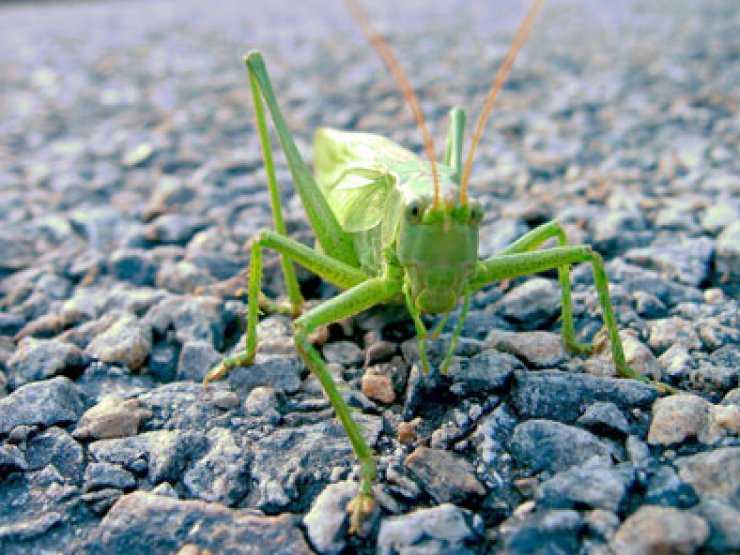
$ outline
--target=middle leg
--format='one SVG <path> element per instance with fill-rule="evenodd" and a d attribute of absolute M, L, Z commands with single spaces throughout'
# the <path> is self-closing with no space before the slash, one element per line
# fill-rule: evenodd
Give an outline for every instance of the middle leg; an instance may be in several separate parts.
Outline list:
<path fill-rule="evenodd" d="M 582 262 L 591 262 L 597 292 L 603 315 L 604 324 L 611 344 L 613 358 L 619 377 L 642 379 L 626 362 L 621 341 L 608 290 L 608 280 L 601 256 L 589 246 L 567 246 L 553 248 L 535 252 L 523 252 L 511 254 L 501 254 L 490 258 L 480 263 L 470 285 L 472 292 L 488 284 L 505 279 L 527 275 Z"/>
<path fill-rule="evenodd" d="M 557 267 L 558 277 L 561 293 L 561 317 L 562 323 L 561 330 L 566 347 L 570 350 L 579 354 L 590 354 L 593 350 L 593 345 L 586 343 L 582 343 L 577 340 L 575 330 L 570 279 L 570 264 Z M 569 245 L 567 236 L 559 221 L 553 220 L 532 230 L 493 257 L 529 252 L 533 251 L 550 239 L 556 238 L 558 247 L 565 247 Z"/>

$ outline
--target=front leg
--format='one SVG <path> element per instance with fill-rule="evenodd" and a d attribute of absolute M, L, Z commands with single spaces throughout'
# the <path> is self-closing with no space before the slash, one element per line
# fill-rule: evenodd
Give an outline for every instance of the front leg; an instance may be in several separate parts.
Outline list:
<path fill-rule="evenodd" d="M 402 282 L 399 276 L 387 276 L 371 279 L 314 308 L 294 322 L 296 348 L 304 362 L 320 382 L 348 436 L 354 451 L 360 462 L 360 484 L 357 496 L 352 500 L 347 509 L 350 514 L 350 534 L 358 531 L 363 519 L 370 515 L 374 508 L 372 484 L 376 476 L 376 467 L 372 451 L 362 436 L 360 428 L 352 418 L 350 410 L 336 386 L 319 353 L 307 338 L 317 327 L 331 323 L 364 310 L 374 305 L 384 302 L 401 292 Z"/>
<path fill-rule="evenodd" d="M 240 366 L 247 366 L 253 363 L 257 348 L 257 327 L 261 294 L 262 264 L 262 248 L 272 248 L 290 263 L 298 263 L 327 281 L 341 288 L 350 288 L 368 280 L 369 276 L 360 270 L 306 246 L 279 233 L 263 229 L 252 242 L 248 294 L 246 350 L 226 358 L 218 365 L 209 371 L 204 380 L 204 385 L 221 378 L 234 368 Z"/>

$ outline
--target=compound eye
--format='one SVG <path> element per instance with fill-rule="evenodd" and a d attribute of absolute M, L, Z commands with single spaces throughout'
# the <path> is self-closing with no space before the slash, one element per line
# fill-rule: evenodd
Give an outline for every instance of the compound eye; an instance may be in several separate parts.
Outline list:
<path fill-rule="evenodd" d="M 421 223 L 423 217 L 424 207 L 422 201 L 415 199 L 410 202 L 406 207 L 406 216 L 408 220 L 412 223 L 417 224 Z"/>
<path fill-rule="evenodd" d="M 483 209 L 481 203 L 477 201 L 470 201 L 470 223 L 473 225 L 478 225 L 482 221 L 483 215 Z"/>

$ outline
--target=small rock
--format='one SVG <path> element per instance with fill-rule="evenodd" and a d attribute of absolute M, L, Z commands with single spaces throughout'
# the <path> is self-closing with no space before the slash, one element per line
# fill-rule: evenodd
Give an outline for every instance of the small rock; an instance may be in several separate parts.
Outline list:
<path fill-rule="evenodd" d="M 648 377 L 658 381 L 661 377 L 662 369 L 657 360 L 649 348 L 633 335 L 623 330 L 620 334 L 626 362 L 638 375 Z M 611 356 L 611 349 L 608 349 L 608 356 Z"/>
<path fill-rule="evenodd" d="M 535 277 L 516 287 L 506 294 L 495 306 L 506 317 L 516 322 L 526 330 L 534 330 L 551 321 L 555 318 L 560 308 L 561 295 L 557 282 L 545 278 Z"/>
<path fill-rule="evenodd" d="M 549 508 L 571 508 L 578 509 L 583 507 L 598 508 L 616 512 L 621 508 L 630 487 L 634 479 L 634 470 L 628 466 L 616 467 L 599 464 L 587 464 L 557 473 L 539 486 L 536 497 L 539 505 Z"/>
<path fill-rule="evenodd" d="M 682 283 L 695 287 L 705 281 L 709 275 L 710 262 L 714 253 L 714 241 L 706 236 L 693 239 L 685 239 L 679 242 L 658 245 L 642 248 L 631 249 L 625 253 L 624 257 L 627 261 L 658 270 L 669 279 L 676 279 Z"/>
<path fill-rule="evenodd" d="M 80 444 L 72 438 L 70 434 L 58 427 L 52 427 L 40 434 L 36 435 L 28 441 L 26 449 L 26 456 L 30 470 L 40 470 L 50 465 L 57 469 L 59 473 L 71 482 L 76 483 L 80 481 L 86 465 L 85 454 Z"/>
<path fill-rule="evenodd" d="M 270 387 L 258 386 L 251 390 L 244 403 L 247 414 L 254 416 L 279 416 L 277 409 L 279 402 L 276 390 Z"/>
<path fill-rule="evenodd" d="M 597 433 L 612 434 L 627 436 L 630 432 L 630 426 L 625 416 L 614 403 L 600 401 L 589 406 L 584 414 L 578 418 L 577 423 Z"/>
<path fill-rule="evenodd" d="M 711 532 L 706 548 L 717 553 L 740 553 L 740 511 L 725 500 L 707 497 L 692 511 L 707 521 Z"/>
<path fill-rule="evenodd" d="M 117 465 L 106 463 L 98 463 L 92 462 L 87 466 L 84 476 L 84 491 L 101 490 L 99 489 L 110 488 L 122 490 L 135 488 L 136 481 L 131 473 Z"/>
<path fill-rule="evenodd" d="M 78 387 L 66 377 L 56 377 L 49 380 L 27 384 L 19 388 L 7 397 L 0 399 L 0 435 L 9 433 L 14 427 L 21 425 L 39 425 L 47 427 L 57 424 L 64 424 L 76 422 L 84 410 L 84 403 Z"/>
<path fill-rule="evenodd" d="M 653 408 L 653 419 L 648 436 L 648 443 L 655 445 L 668 445 L 681 443 L 690 438 L 695 438 L 700 442 L 706 444 L 714 444 L 727 434 L 739 435 L 740 431 L 740 408 L 729 406 L 714 406 L 699 396 L 691 394 L 679 394 L 657 400 Z"/>
<path fill-rule="evenodd" d="M 396 398 L 392 380 L 388 376 L 365 373 L 362 379 L 362 393 L 372 400 L 380 402 L 384 404 L 392 404 Z"/>
<path fill-rule="evenodd" d="M 89 363 L 90 359 L 75 345 L 55 340 L 36 339 L 28 337 L 22 340 L 18 348 L 7 363 L 9 381 L 11 388 L 15 389 L 25 384 L 63 374 L 73 376 L 80 373 Z"/>
<path fill-rule="evenodd" d="M 85 412 L 80 420 L 78 428 L 73 432 L 73 437 L 79 440 L 90 440 L 118 438 L 136 435 L 140 422 L 153 416 L 150 410 L 143 408 L 137 399 L 122 400 L 114 396 L 104 396 L 96 405 Z"/>
<path fill-rule="evenodd" d="M 465 397 L 475 395 L 488 397 L 492 392 L 505 390 L 511 381 L 514 370 L 524 369 L 522 363 L 514 356 L 489 349 L 477 354 L 471 358 L 463 359 L 456 363 L 452 363 L 446 376 L 454 382 L 449 388 L 451 392 L 460 397 Z"/>
<path fill-rule="evenodd" d="M 158 268 L 157 262 L 153 261 L 147 251 L 140 249 L 119 249 L 110 254 L 108 261 L 108 270 L 111 275 L 122 281 L 126 281 L 138 286 L 153 286 Z"/>
<path fill-rule="evenodd" d="M 617 553 L 625 555 L 651 555 L 658 553 L 692 554 L 705 543 L 709 535 L 709 527 L 704 519 L 692 514 L 669 507 L 665 507 L 645 505 L 641 507 L 633 514 L 623 522 L 610 543 L 610 547 Z"/>
<path fill-rule="evenodd" d="M 514 517 L 500 526 L 503 546 L 502 552 L 508 555 L 538 555 L 578 553 L 581 544 L 581 540 L 586 523 L 579 513 L 573 510 L 565 509 L 557 509 L 525 515 L 524 517 Z"/>
<path fill-rule="evenodd" d="M 203 453 L 207 445 L 207 441 L 203 432 L 175 430 L 157 430 L 130 437 L 99 440 L 89 444 L 88 449 L 93 461 L 104 462 L 120 465 L 136 474 L 148 470 L 149 481 L 154 485 L 163 481 L 178 482 L 181 478 L 187 463 Z"/>
<path fill-rule="evenodd" d="M 655 445 L 668 445 L 680 443 L 691 437 L 698 437 L 706 429 L 709 417 L 709 410 L 710 404 L 702 398 L 692 394 L 681 394 L 656 400 L 653 410 L 653 419 L 648 436 L 648 443 Z"/>
<path fill-rule="evenodd" d="M 556 333 L 539 331 L 519 333 L 496 330 L 491 330 L 484 341 L 499 351 L 514 355 L 521 359 L 529 366 L 536 368 L 553 368 L 567 359 L 568 355 L 560 335 Z"/>
<path fill-rule="evenodd" d="M 345 481 L 328 485 L 315 500 L 310 510 L 303 519 L 303 523 L 306 528 L 308 537 L 313 547 L 320 553 L 326 555 L 337 555 L 343 550 L 347 543 L 347 535 L 344 526 L 348 516 L 347 505 L 358 491 L 358 484 L 350 481 Z"/>
<path fill-rule="evenodd" d="M 740 447 L 723 447 L 714 450 L 690 456 L 677 458 L 675 462 L 679 470 L 679 475 L 682 480 L 690 484 L 700 496 L 715 496 L 733 502 L 740 498 Z"/>
<path fill-rule="evenodd" d="M 516 372 L 515 376 L 512 403 L 519 415 L 524 418 L 545 418 L 570 423 L 575 422 L 585 410 L 596 402 L 611 402 L 624 412 L 636 408 L 649 407 L 658 396 L 657 390 L 652 386 L 639 381 L 553 371 L 540 372 Z"/>
<path fill-rule="evenodd" d="M 331 363 L 338 364 L 347 368 L 363 364 L 365 357 L 364 353 L 355 343 L 348 341 L 337 341 L 323 346 L 322 352 L 327 363 Z"/>
<path fill-rule="evenodd" d="M 191 239 L 193 235 L 206 226 L 205 222 L 200 217 L 179 213 L 168 213 L 160 216 L 146 226 L 145 235 L 147 240 L 158 243 L 184 245 Z"/>
<path fill-rule="evenodd" d="M 18 521 L 12 524 L 0 525 L 0 542 L 28 541 L 43 535 L 54 527 L 65 521 L 64 515 L 56 511 L 50 511 L 44 513 L 39 516 L 34 516 L 30 518 Z"/>
<path fill-rule="evenodd" d="M 117 322 L 96 338 L 88 345 L 87 351 L 90 355 L 103 362 L 122 365 L 127 367 L 134 371 L 139 370 L 144 364 L 152 349 L 152 332 L 149 326 L 141 323 L 132 315 L 126 315 L 119 318 Z"/>
<path fill-rule="evenodd" d="M 193 340 L 185 343 L 181 349 L 177 368 L 176 379 L 200 382 L 204 379 L 209 370 L 216 366 L 224 358 L 219 352 L 215 350 L 211 342 L 206 340 Z"/>
<path fill-rule="evenodd" d="M 418 447 L 406 458 L 405 465 L 416 477 L 424 489 L 439 503 L 463 501 L 471 497 L 486 495 L 486 489 L 477 478 L 473 466 L 464 459 L 445 450 L 422 447 Z"/>
<path fill-rule="evenodd" d="M 282 391 L 290 394 L 298 391 L 302 384 L 300 376 L 304 366 L 302 361 L 295 357 L 272 357 L 262 362 L 258 362 L 247 368 L 232 370 L 229 375 L 229 383 L 232 390 L 241 394 L 245 395 L 254 388 L 258 386 L 268 386 L 278 391 Z"/>
<path fill-rule="evenodd" d="M 648 343 L 653 350 L 659 354 L 663 353 L 679 344 L 687 349 L 699 349 L 703 346 L 696 332 L 692 323 L 680 317 L 673 316 L 665 319 L 655 320 L 649 322 L 650 335 Z"/>
<path fill-rule="evenodd" d="M 699 501 L 693 487 L 681 480 L 676 472 L 672 467 L 666 466 L 661 466 L 654 470 L 651 470 L 644 499 L 644 504 L 669 506 L 677 508 L 688 508 L 693 506 Z"/>
<path fill-rule="evenodd" d="M 234 505 L 245 496 L 249 487 L 248 470 L 249 457 L 242 447 L 237 445 L 234 437 L 230 431 L 224 428 L 216 428 L 209 431 L 207 436 L 210 445 L 208 453 L 194 464 L 185 474 L 182 481 L 186 489 L 191 496 L 209 501 L 218 502 L 230 506 Z"/>
<path fill-rule="evenodd" d="M 28 470 L 28 464 L 22 451 L 15 445 L 8 444 L 0 445 L 0 469 L 4 476 L 11 472 L 18 470 L 23 471 Z"/>
<path fill-rule="evenodd" d="M 157 272 L 155 280 L 156 287 L 175 293 L 186 294 L 194 293 L 207 286 L 213 284 L 216 280 L 208 272 L 192 262 L 185 260 L 175 262 L 171 261 L 164 261 Z"/>
<path fill-rule="evenodd" d="M 519 424 L 515 427 L 509 442 L 509 450 L 519 465 L 534 472 L 545 470 L 556 472 L 584 463 L 594 457 L 598 457 L 608 462 L 614 454 L 613 449 L 610 445 L 602 441 L 596 436 L 585 430 L 548 420 L 533 419 Z"/>
<path fill-rule="evenodd" d="M 448 503 L 444 503 L 436 507 L 428 509 L 421 509 L 405 515 L 386 518 L 382 521 L 378 535 L 377 550 L 380 555 L 392 555 L 396 553 L 454 553 L 462 555 L 475 553 L 474 547 L 484 539 L 484 525 L 482 519 L 469 511 Z"/>
<path fill-rule="evenodd" d="M 265 553 L 307 555 L 311 553 L 292 515 L 283 515 L 276 517 L 257 516 L 230 509 L 218 503 L 209 503 L 198 500 L 180 500 L 141 491 L 121 496 L 99 524 L 99 532 L 90 536 L 79 548 L 78 553 L 89 555 L 97 553 L 174 553 L 186 543 L 193 543 L 214 553 L 242 553 L 247 546 L 256 552 Z"/>
<path fill-rule="evenodd" d="M 610 539 L 618 528 L 620 523 L 619 517 L 614 512 L 601 509 L 595 509 L 590 511 L 586 514 L 585 519 L 588 524 L 590 530 L 594 532 L 606 540 Z"/>
<path fill-rule="evenodd" d="M 735 221 L 726 227 L 717 238 L 715 263 L 716 271 L 720 276 L 725 276 L 736 280 L 740 278 L 740 221 Z"/>

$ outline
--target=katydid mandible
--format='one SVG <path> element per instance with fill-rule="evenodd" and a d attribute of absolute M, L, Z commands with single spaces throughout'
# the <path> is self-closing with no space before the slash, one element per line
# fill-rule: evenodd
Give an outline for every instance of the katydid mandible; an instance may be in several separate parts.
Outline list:
<path fill-rule="evenodd" d="M 467 187 L 474 153 L 492 105 L 543 1 L 535 1 L 520 27 L 489 92 L 464 165 L 463 160 L 464 111 L 459 106 L 452 109 L 443 160 L 438 161 L 416 97 L 391 50 L 372 26 L 365 11 L 353 0 L 347 4 L 399 84 L 422 132 L 428 161 L 378 135 L 323 128 L 316 132 L 314 142 L 315 178 L 300 155 L 283 118 L 261 54 L 253 50 L 245 58 L 271 200 L 275 231 L 262 230 L 251 244 L 247 316 L 246 351 L 227 358 L 209 372 L 204 383 L 220 378 L 235 367 L 252 365 L 257 349 L 257 327 L 261 292 L 262 252 L 266 247 L 280 253 L 290 309 L 294 317 L 294 342 L 300 357 L 320 381 L 347 434 L 360 463 L 360 483 L 357 495 L 348 506 L 351 532 L 374 510 L 372 486 L 377 470 L 373 456 L 317 349 L 309 342 L 309 335 L 318 328 L 382 303 L 398 302 L 406 305 L 416 327 L 422 368 L 429 369 L 424 343 L 428 333 L 421 319 L 421 313 L 449 314 L 462 299 L 461 312 L 440 371 L 447 371 L 466 317 L 471 295 L 493 282 L 557 268 L 562 295 L 562 333 L 566 346 L 578 353 L 590 353 L 593 346 L 577 342 L 573 319 L 569 265 L 590 262 L 617 373 L 625 378 L 638 378 L 626 363 L 608 291 L 608 281 L 601 257 L 588 246 L 570 246 L 562 226 L 556 220 L 534 229 L 493 257 L 478 260 L 478 233 L 483 214 L 480 203 L 468 198 Z M 267 125 L 266 104 L 296 187 L 320 248 L 314 250 L 288 237 L 281 209 Z M 303 300 L 294 269 L 297 262 L 344 292 L 301 315 Z M 558 247 L 535 250 L 553 237 Z"/>

